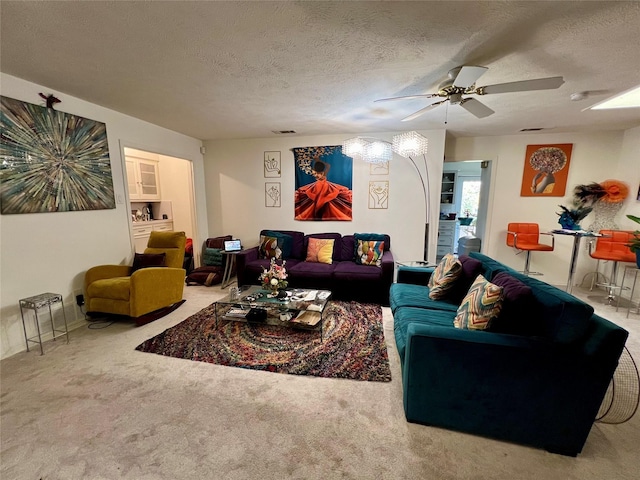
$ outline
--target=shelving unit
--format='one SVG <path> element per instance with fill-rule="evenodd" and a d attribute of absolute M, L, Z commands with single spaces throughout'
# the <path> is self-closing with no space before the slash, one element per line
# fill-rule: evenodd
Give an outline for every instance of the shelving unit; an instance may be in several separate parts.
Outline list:
<path fill-rule="evenodd" d="M 441 204 L 450 205 L 455 202 L 456 178 L 456 172 L 443 172 L 442 178 L 441 191 Z"/>

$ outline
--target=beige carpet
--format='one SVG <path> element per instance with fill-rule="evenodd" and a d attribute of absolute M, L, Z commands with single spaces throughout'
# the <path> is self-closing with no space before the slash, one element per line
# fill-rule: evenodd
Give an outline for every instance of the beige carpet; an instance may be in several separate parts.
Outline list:
<path fill-rule="evenodd" d="M 209 364 L 137 352 L 134 347 L 208 305 L 221 295 L 220 288 L 192 286 L 185 289 L 186 303 L 171 315 L 140 328 L 121 322 L 103 330 L 77 329 L 71 333 L 71 344 L 47 342 L 44 357 L 37 352 L 23 352 L 1 362 L 1 476 L 2 480 L 73 479 L 427 479 L 447 480 L 460 479 L 556 479 L 569 480 L 636 479 L 640 468 L 640 413 L 622 425 L 595 424 L 579 458 L 562 457 L 540 450 L 446 430 L 406 423 L 403 412 L 399 360 L 393 338 L 392 318 L 388 307 L 383 310 L 393 380 L 389 383 L 369 382 L 286 375 Z M 598 312 L 631 331 L 628 346 L 636 360 L 640 360 L 640 315 L 615 314 L 615 307 L 596 306 Z M 592 292 L 576 292 L 584 299 Z"/>

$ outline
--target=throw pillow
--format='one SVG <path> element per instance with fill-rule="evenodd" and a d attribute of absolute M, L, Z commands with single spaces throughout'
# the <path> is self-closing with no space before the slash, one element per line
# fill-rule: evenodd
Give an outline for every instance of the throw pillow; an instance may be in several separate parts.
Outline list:
<path fill-rule="evenodd" d="M 332 256 L 334 244 L 334 239 L 327 239 L 309 238 L 308 242 L 307 255 L 305 261 L 310 262 L 332 264 Z"/>
<path fill-rule="evenodd" d="M 495 332 L 520 335 L 533 336 L 542 336 L 544 333 L 544 323 L 541 318 L 540 311 L 540 307 L 530 287 L 506 272 L 499 272 L 492 279 L 493 284 L 503 287 L 503 306 L 499 315 L 491 324 L 490 329 Z"/>
<path fill-rule="evenodd" d="M 454 319 L 454 326 L 459 329 L 480 330 L 487 330 L 490 326 L 492 320 L 498 316 L 502 307 L 502 300 L 503 288 L 492 283 L 485 279 L 482 275 L 478 275 L 461 304 Z"/>
<path fill-rule="evenodd" d="M 354 258 L 357 262 L 358 255 L 359 257 L 358 250 L 358 240 L 367 241 L 385 241 L 385 234 L 369 233 L 354 233 Z"/>
<path fill-rule="evenodd" d="M 202 260 L 203 265 L 208 266 L 223 266 L 223 260 L 222 249 L 205 247 Z"/>
<path fill-rule="evenodd" d="M 375 241 L 357 240 L 356 257 L 356 264 L 367 265 L 381 266 L 381 259 L 384 253 L 384 241 Z"/>
<path fill-rule="evenodd" d="M 429 282 L 429 299 L 436 300 L 445 298 L 454 286 L 462 271 L 462 264 L 451 254 L 447 254 L 442 259 L 431 276 Z"/>
<path fill-rule="evenodd" d="M 478 275 L 482 273 L 482 263 L 479 261 L 465 255 L 459 255 L 458 260 L 462 266 L 460 275 L 452 289 L 447 295 L 447 300 L 459 305 Z"/>
<path fill-rule="evenodd" d="M 278 247 L 282 250 L 282 259 L 290 259 L 293 245 L 293 236 L 276 231 L 269 231 L 264 232 L 266 236 L 278 238 Z"/>
<path fill-rule="evenodd" d="M 131 273 L 132 274 L 136 271 L 143 268 L 154 267 L 165 267 L 165 261 L 166 253 L 154 254 L 144 254 L 136 253 L 133 262 Z"/>
<path fill-rule="evenodd" d="M 281 259 L 282 257 L 282 251 L 278 244 L 278 240 L 276 237 L 272 237 L 261 235 L 260 238 L 260 245 L 259 249 L 260 257 L 270 259 L 270 258 Z"/>

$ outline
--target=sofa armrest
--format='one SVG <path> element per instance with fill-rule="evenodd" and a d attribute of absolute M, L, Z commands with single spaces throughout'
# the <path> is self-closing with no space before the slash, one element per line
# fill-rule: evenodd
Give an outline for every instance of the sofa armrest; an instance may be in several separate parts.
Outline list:
<path fill-rule="evenodd" d="M 130 316 L 137 317 L 170 305 L 182 300 L 186 271 L 180 268 L 156 267 L 149 267 L 138 270 L 131 275 L 130 294 L 131 311 Z"/>
<path fill-rule="evenodd" d="M 239 287 L 245 285 L 246 281 L 244 272 L 247 264 L 252 261 L 257 260 L 259 255 L 259 247 L 256 246 L 251 248 L 242 250 L 236 254 L 236 266 L 237 284 Z"/>
<path fill-rule="evenodd" d="M 387 249 L 384 253 L 381 259 L 382 277 L 386 288 L 390 287 L 393 282 L 395 266 L 395 263 L 393 255 L 391 251 Z"/>
<path fill-rule="evenodd" d="M 412 284 L 416 285 L 427 286 L 431 276 L 436 268 L 434 267 L 421 266 L 417 267 L 401 265 L 398 267 L 397 282 L 399 283 Z"/>
<path fill-rule="evenodd" d="M 403 364 L 404 407 L 408 421 L 439 426 L 541 447 L 554 452 L 575 455 L 580 452 L 589 433 L 608 384 L 601 376 L 595 375 L 579 350 L 542 339 L 413 323 L 408 326 L 405 356 Z"/>

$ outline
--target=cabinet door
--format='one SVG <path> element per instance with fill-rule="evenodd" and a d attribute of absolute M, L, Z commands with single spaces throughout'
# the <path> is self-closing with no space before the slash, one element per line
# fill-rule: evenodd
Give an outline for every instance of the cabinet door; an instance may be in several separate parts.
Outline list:
<path fill-rule="evenodd" d="M 137 159 L 138 166 L 139 182 L 139 191 L 140 199 L 147 200 L 161 200 L 160 196 L 159 175 L 158 163 L 153 161 Z"/>
<path fill-rule="evenodd" d="M 128 188 L 129 192 L 129 200 L 140 200 L 140 195 L 138 189 L 139 181 L 137 177 L 137 171 L 136 162 L 133 160 L 125 159 L 126 171 Z"/>

